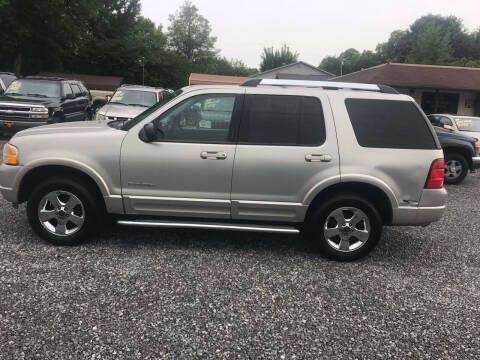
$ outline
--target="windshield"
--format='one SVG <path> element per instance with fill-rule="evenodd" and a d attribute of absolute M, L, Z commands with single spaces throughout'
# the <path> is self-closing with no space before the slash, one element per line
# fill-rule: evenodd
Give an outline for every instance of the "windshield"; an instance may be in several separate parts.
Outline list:
<path fill-rule="evenodd" d="M 16 80 L 11 83 L 5 92 L 5 95 L 16 96 L 42 97 L 51 98 L 60 98 L 60 83 L 55 81 L 41 80 L 34 80 L 22 79 L 20 80 Z"/>
<path fill-rule="evenodd" d="M 455 118 L 455 121 L 459 130 L 462 131 L 476 132 L 480 132 L 480 118 L 478 117 L 463 117 L 461 118 Z"/>
<path fill-rule="evenodd" d="M 151 92 L 135 90 L 118 89 L 110 100 L 110 103 L 114 103 L 127 105 L 132 106 L 137 106 L 150 107 L 156 103 L 157 101 L 155 92 Z"/>
<path fill-rule="evenodd" d="M 124 123 L 123 130 L 128 130 L 140 122 L 158 109 L 165 105 L 178 96 L 182 93 L 182 90 L 178 90 L 175 92 L 166 94 L 163 99 L 163 100 L 154 105 L 136 117 L 130 120 L 128 120 Z"/>

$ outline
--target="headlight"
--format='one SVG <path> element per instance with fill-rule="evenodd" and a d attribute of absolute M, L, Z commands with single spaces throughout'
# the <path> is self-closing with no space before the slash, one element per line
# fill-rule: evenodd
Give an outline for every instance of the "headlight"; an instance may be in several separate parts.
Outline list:
<path fill-rule="evenodd" d="M 3 162 L 8 165 L 12 165 L 14 166 L 19 164 L 18 159 L 19 153 L 17 148 L 7 143 L 4 145 L 3 152 Z"/>
<path fill-rule="evenodd" d="M 44 107 L 33 107 L 32 109 L 31 107 L 31 112 L 42 113 L 48 113 L 48 109 Z"/>
<path fill-rule="evenodd" d="M 96 120 L 106 120 L 106 116 L 102 114 L 97 113 L 95 119 Z"/>

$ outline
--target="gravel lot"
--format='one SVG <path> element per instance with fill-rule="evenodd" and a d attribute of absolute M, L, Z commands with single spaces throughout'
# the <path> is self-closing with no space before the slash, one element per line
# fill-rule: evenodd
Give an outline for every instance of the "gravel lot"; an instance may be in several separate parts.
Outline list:
<path fill-rule="evenodd" d="M 56 248 L 45 244 L 30 232 L 25 216 L 25 207 L 16 210 L 0 197 L 0 359 L 57 359 L 260 358 L 372 359 L 376 358 L 471 359 L 480 358 L 480 290 L 479 203 L 480 175 L 469 176 L 463 186 L 449 187 L 449 209 L 441 221 L 426 228 L 387 228 L 378 247 L 367 259 L 347 264 L 331 262 L 309 252 L 307 245 L 297 237 L 223 232 L 114 228 L 99 234 L 88 244 L 74 248 Z"/>

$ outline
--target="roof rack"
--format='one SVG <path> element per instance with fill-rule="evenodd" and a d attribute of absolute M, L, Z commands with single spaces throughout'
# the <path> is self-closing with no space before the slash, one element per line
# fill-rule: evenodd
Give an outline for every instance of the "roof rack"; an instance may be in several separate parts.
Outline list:
<path fill-rule="evenodd" d="M 38 76 L 37 76 L 27 76 L 22 79 L 25 79 L 42 80 L 57 81 L 72 80 L 73 82 L 73 79 L 67 79 L 59 77 Z"/>
<path fill-rule="evenodd" d="M 300 80 L 278 79 L 253 79 L 245 81 L 241 86 L 251 87 L 266 86 L 289 86 L 298 87 L 321 88 L 328 90 L 335 90 L 344 89 L 359 90 L 372 91 L 391 94 L 399 94 L 398 91 L 389 86 L 377 84 L 349 83 L 345 82 L 323 81 Z"/>

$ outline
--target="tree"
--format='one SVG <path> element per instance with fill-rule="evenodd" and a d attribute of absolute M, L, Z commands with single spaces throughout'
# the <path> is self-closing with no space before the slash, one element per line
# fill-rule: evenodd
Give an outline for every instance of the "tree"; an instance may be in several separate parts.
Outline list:
<path fill-rule="evenodd" d="M 284 44 L 279 50 L 272 47 L 268 48 L 264 48 L 261 57 L 260 71 L 262 72 L 279 67 L 297 62 L 298 61 L 299 53 L 290 49 L 288 45 Z"/>
<path fill-rule="evenodd" d="M 216 38 L 211 35 L 211 27 L 209 21 L 198 13 L 198 8 L 189 1 L 185 1 L 178 12 L 174 15 L 170 15 L 169 19 L 171 23 L 168 29 L 168 38 L 169 44 L 174 51 L 188 59 L 193 64 L 206 57 L 213 57 L 216 52 L 214 48 Z"/>
<path fill-rule="evenodd" d="M 447 64 L 451 62 L 453 58 L 453 51 L 450 39 L 450 33 L 446 33 L 442 34 L 442 29 L 437 25 L 430 25 L 426 28 L 422 29 L 422 33 L 418 35 L 413 46 L 412 50 L 408 56 L 408 61 L 411 63 L 436 64 Z"/>
<path fill-rule="evenodd" d="M 382 58 L 389 62 L 394 62 L 403 63 L 407 62 L 407 58 L 412 48 L 412 43 L 410 33 L 408 30 L 396 30 L 391 33 L 389 40 L 387 42 L 378 44 L 376 48 L 376 53 Z"/>

